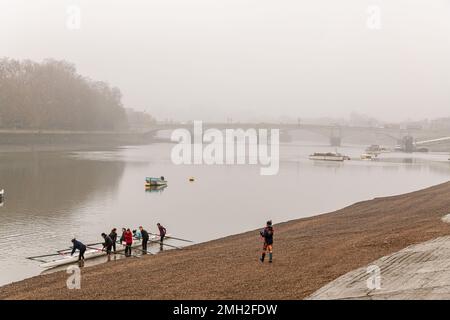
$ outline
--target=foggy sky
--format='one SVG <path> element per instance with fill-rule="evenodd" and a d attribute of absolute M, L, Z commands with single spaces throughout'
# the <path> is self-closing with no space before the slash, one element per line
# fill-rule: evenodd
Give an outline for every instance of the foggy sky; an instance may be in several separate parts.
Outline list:
<path fill-rule="evenodd" d="M 124 106 L 147 111 L 161 119 L 170 118 L 181 120 L 195 119 L 225 121 L 228 116 L 240 121 L 276 119 L 287 117 L 347 117 L 352 111 L 391 121 L 450 116 L 450 0 L 340 0 L 141 0 L 72 0 L 0 0 L 0 56 L 40 61 L 46 58 L 64 59 L 76 64 L 79 73 L 97 80 L 103 80 L 122 89 Z M 81 30 L 71 30 L 66 27 L 67 5 L 79 5 L 81 9 Z M 377 4 L 381 10 L 381 30 L 367 28 L 368 8 Z"/>

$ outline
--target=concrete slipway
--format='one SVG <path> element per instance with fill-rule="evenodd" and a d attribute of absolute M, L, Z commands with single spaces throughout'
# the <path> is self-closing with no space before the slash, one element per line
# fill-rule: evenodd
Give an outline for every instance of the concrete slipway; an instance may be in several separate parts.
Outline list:
<path fill-rule="evenodd" d="M 369 265 L 352 271 L 334 280 L 311 295 L 306 299 L 450 299 L 450 236 L 441 237 L 419 244 L 410 246 L 393 254 L 380 258 Z M 446 222 L 450 222 L 450 214 L 442 219 Z"/>

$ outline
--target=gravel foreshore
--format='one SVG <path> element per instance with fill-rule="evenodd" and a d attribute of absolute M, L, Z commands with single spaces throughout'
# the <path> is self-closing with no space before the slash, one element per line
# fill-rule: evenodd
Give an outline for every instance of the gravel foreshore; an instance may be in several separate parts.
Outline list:
<path fill-rule="evenodd" d="M 139 259 L 123 259 L 82 269 L 81 289 L 68 290 L 66 282 L 69 275 L 64 272 L 42 275 L 4 286 L 0 288 L 0 299 L 303 299 L 329 282 L 348 272 L 407 246 L 450 234 L 450 225 L 441 221 L 442 217 L 450 212 L 450 181 L 440 185 L 403 195 L 379 198 L 361 202 L 331 213 L 287 222 L 275 225 L 274 250 L 274 264 L 262 263 L 258 261 L 262 244 L 259 239 L 259 232 L 256 230 L 188 247 L 182 250 L 170 250 L 154 256 L 149 255 Z"/>

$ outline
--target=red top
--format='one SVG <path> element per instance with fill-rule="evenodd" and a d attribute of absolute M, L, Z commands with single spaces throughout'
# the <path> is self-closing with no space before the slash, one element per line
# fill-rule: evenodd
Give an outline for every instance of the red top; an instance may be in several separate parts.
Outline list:
<path fill-rule="evenodd" d="M 126 231 L 124 237 L 125 242 L 127 245 L 131 245 L 133 242 L 133 236 L 131 231 Z"/>

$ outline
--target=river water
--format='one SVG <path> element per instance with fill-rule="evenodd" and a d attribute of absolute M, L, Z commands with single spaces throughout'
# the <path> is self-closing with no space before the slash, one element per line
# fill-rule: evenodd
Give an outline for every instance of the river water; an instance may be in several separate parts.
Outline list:
<path fill-rule="evenodd" d="M 261 176 L 259 165 L 197 166 L 175 165 L 170 161 L 171 144 L 160 143 L 151 145 L 126 147 L 105 151 L 61 152 L 0 152 L 0 189 L 5 189 L 6 194 L 4 203 L 0 210 L 0 285 L 23 279 L 41 273 L 39 263 L 27 260 L 25 256 L 52 253 L 57 249 L 69 248 L 71 238 L 75 236 L 85 242 L 99 242 L 101 232 L 108 232 L 114 227 L 136 228 L 141 225 L 151 232 L 156 232 L 156 222 L 161 222 L 172 235 L 201 242 L 262 227 L 269 218 L 275 223 L 332 211 L 362 200 L 409 192 L 450 180 L 450 165 L 447 154 L 382 154 L 377 162 L 358 160 L 364 148 L 360 146 L 343 147 L 338 150 L 355 159 L 344 163 L 315 162 L 308 159 L 310 153 L 322 151 L 334 151 L 324 145 L 291 143 L 280 145 L 281 163 L 279 173 L 273 176 Z M 162 191 L 149 192 L 144 189 L 145 176 L 162 176 L 169 181 L 167 188 Z M 259 243 L 255 233 L 255 246 Z M 194 176 L 194 183 L 188 180 Z"/>

